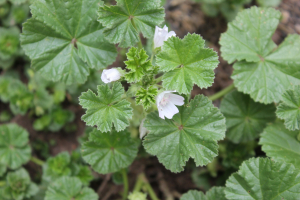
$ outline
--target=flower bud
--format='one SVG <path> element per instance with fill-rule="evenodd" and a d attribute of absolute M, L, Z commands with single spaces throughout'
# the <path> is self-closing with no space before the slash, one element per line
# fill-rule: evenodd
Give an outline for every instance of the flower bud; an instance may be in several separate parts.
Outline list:
<path fill-rule="evenodd" d="M 114 68 L 106 70 L 103 70 L 101 77 L 101 78 L 104 83 L 108 83 L 119 80 L 121 78 L 121 74 L 118 69 Z"/>

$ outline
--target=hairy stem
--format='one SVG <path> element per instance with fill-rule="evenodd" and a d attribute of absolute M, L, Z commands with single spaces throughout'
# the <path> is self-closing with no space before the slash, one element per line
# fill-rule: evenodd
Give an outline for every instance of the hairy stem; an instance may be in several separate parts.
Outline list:
<path fill-rule="evenodd" d="M 213 95 L 208 98 L 213 101 L 214 101 L 221 98 L 222 97 L 231 91 L 234 90 L 235 87 L 234 84 L 231 84 L 231 85 L 227 87 Z"/>
<path fill-rule="evenodd" d="M 32 156 L 30 159 L 30 161 L 31 161 L 36 164 L 42 166 L 44 163 L 45 162 L 37 158 Z"/>
<path fill-rule="evenodd" d="M 128 182 L 128 178 L 126 169 L 125 168 L 123 169 L 122 170 L 123 183 L 124 187 L 123 192 L 123 196 L 122 200 L 126 200 L 128 195 L 128 187 L 129 189 Z"/>

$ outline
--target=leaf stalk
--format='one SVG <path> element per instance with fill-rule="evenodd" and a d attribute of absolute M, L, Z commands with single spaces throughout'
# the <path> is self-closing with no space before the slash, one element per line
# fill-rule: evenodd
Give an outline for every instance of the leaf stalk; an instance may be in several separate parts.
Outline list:
<path fill-rule="evenodd" d="M 36 164 L 42 166 L 43 166 L 44 163 L 45 162 L 37 158 L 32 156 L 30 159 L 30 161 L 31 161 Z"/>
<path fill-rule="evenodd" d="M 221 98 L 228 93 L 235 89 L 235 87 L 233 83 L 231 85 L 227 87 L 213 95 L 208 98 L 212 101 L 214 101 Z"/>
<path fill-rule="evenodd" d="M 126 169 L 124 169 L 126 168 L 122 169 L 123 185 L 124 185 L 123 194 L 122 200 L 126 200 L 127 199 L 129 186 L 128 185 L 128 178 Z"/>

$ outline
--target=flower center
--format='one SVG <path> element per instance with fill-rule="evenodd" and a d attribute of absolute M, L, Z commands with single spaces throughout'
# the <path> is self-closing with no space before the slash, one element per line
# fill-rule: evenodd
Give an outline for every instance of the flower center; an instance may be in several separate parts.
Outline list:
<path fill-rule="evenodd" d="M 164 106 L 169 102 L 170 97 L 171 96 L 167 94 L 165 95 L 164 96 L 160 102 L 161 105 Z"/>

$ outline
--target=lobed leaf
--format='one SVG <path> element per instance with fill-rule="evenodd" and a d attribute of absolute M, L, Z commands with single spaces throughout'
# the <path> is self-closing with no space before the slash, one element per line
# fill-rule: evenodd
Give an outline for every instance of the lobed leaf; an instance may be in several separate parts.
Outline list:
<path fill-rule="evenodd" d="M 225 197 L 224 189 L 226 189 L 223 187 L 212 187 L 209 191 L 208 190 L 204 196 L 204 194 L 203 192 L 194 190 L 191 190 L 181 196 L 180 200 L 227 200 Z"/>
<path fill-rule="evenodd" d="M 229 24 L 227 32 L 223 34 L 220 41 L 222 55 L 230 64 L 236 60 L 241 61 L 234 64 L 234 72 L 232 77 L 238 90 L 250 95 L 255 101 L 264 103 L 279 102 L 281 96 L 284 91 L 290 88 L 294 85 L 300 84 L 300 71 L 299 73 L 300 61 L 299 55 L 300 35 L 289 35 L 281 45 L 275 50 L 276 46 L 271 38 L 279 22 L 280 12 L 270 8 L 261 8 L 253 7 L 243 11 L 237 16 L 236 20 Z"/>
<path fill-rule="evenodd" d="M 164 120 L 159 117 L 157 112 L 151 113 L 148 115 L 144 123 L 145 128 L 150 131 L 144 140 L 143 145 L 147 152 L 158 157 L 159 161 L 168 169 L 173 172 L 179 172 L 183 170 L 183 167 L 191 156 L 194 160 L 197 166 L 202 166 L 207 164 L 213 160 L 213 158 L 217 156 L 218 152 L 218 146 L 217 141 L 224 138 L 226 129 L 224 117 L 217 108 L 213 106 L 210 100 L 202 95 L 197 95 L 190 103 L 188 106 L 183 106 L 179 107 L 179 113 L 174 116 L 172 120 L 168 119 Z"/>
<path fill-rule="evenodd" d="M 129 102 L 125 100 L 121 100 L 121 96 L 125 93 L 121 83 L 117 82 L 113 84 L 111 90 L 108 85 L 98 85 L 98 96 L 90 90 L 83 93 L 79 98 L 80 104 L 83 108 L 87 109 L 86 114 L 82 116 L 82 120 L 86 122 L 87 125 L 92 126 L 96 125 L 98 130 L 105 132 L 111 131 L 113 123 L 116 130 L 119 131 L 124 130 L 129 124 L 129 120 L 132 116 L 132 109 Z"/>
<path fill-rule="evenodd" d="M 160 5 L 160 0 L 117 0 L 117 5 L 108 6 L 104 5 L 100 5 L 98 12 L 99 17 L 98 21 L 106 28 L 104 33 L 109 42 L 116 44 L 118 42 L 120 47 L 131 47 L 135 45 L 139 40 L 139 33 L 141 32 L 145 38 L 149 38 L 153 36 L 155 28 L 155 26 L 159 26 L 164 20 L 164 9 Z"/>
<path fill-rule="evenodd" d="M 150 86 L 150 87 L 146 89 L 142 88 L 139 89 L 136 94 L 136 104 L 141 105 L 147 110 L 151 105 L 152 104 L 156 102 L 155 97 L 157 96 L 158 92 L 157 88 Z"/>
<path fill-rule="evenodd" d="M 81 200 L 98 200 L 98 195 L 91 188 L 83 187 L 83 186 L 79 178 L 73 177 L 61 177 L 61 178 L 51 184 L 48 188 L 46 192 L 45 200 L 68 200 L 72 199 Z"/>
<path fill-rule="evenodd" d="M 38 187 L 35 183 L 31 182 L 30 177 L 27 171 L 23 168 L 21 168 L 16 171 L 12 172 L 9 172 L 6 177 L 6 184 L 4 187 L 4 191 L 3 196 L 0 196 L 0 198 L 4 196 L 4 200 L 8 199 L 9 200 L 15 200 L 30 199 L 30 197 L 34 196 L 38 191 Z"/>
<path fill-rule="evenodd" d="M 29 136 L 28 132 L 24 129 L 15 124 L 7 124 L 5 125 L 1 125 L 0 128 L 0 163 L 1 163 L 12 169 L 16 169 L 18 168 L 29 161 L 31 154 L 31 149 L 28 143 L 29 141 Z"/>
<path fill-rule="evenodd" d="M 259 143 L 261 146 L 262 144 L 262 149 L 267 155 L 268 156 L 277 161 L 282 161 L 284 162 L 293 164 L 296 168 L 300 169 L 300 143 L 297 137 L 299 133 L 299 131 L 290 131 L 286 129 L 282 123 L 277 123 L 275 124 L 269 125 L 264 131 L 261 136 Z"/>
<path fill-rule="evenodd" d="M 26 54 L 32 59 L 32 68 L 41 73 L 47 80 L 57 81 L 61 80 L 69 85 L 76 82 L 81 83 L 85 82 L 89 73 L 89 69 L 102 69 L 113 63 L 117 54 L 115 46 L 110 44 L 104 39 L 103 30 L 103 26 L 97 22 L 96 10 L 98 5 L 102 3 L 96 0 L 73 0 L 66 2 L 63 0 L 51 0 L 49 1 L 35 1 L 31 6 L 31 10 L 33 17 L 23 24 L 23 32 L 21 35 L 21 44 Z"/>
<path fill-rule="evenodd" d="M 84 160 L 91 165 L 93 169 L 99 173 L 104 174 L 116 172 L 120 170 L 129 166 L 134 160 L 137 155 L 138 147 L 137 143 L 133 141 L 129 133 L 124 131 L 120 132 L 113 131 L 109 134 L 100 132 L 99 130 L 94 129 L 90 134 L 89 141 L 83 143 L 82 148 L 82 155 Z"/>
<path fill-rule="evenodd" d="M 127 57 L 128 61 L 125 61 L 126 67 L 129 71 L 130 70 L 126 75 L 125 73 L 125 79 L 129 82 L 136 82 L 140 81 L 145 74 L 147 74 L 147 71 L 151 69 L 152 67 L 151 61 L 149 59 L 148 61 L 148 56 L 145 50 L 143 49 L 141 49 L 138 53 L 138 49 L 134 47 L 132 47 L 126 55 L 127 55 Z"/>
<path fill-rule="evenodd" d="M 293 88 L 293 90 L 287 90 L 282 96 L 282 101 L 277 108 L 276 115 L 277 113 L 278 118 L 286 120 L 285 121 L 285 125 L 287 129 L 292 130 L 300 130 L 300 85 L 298 85 Z"/>
<path fill-rule="evenodd" d="M 293 199 L 297 199 L 300 193 L 299 189 L 300 185 L 300 170 L 295 168 L 292 164 L 288 164 L 283 162 L 276 162 L 271 160 L 267 158 L 254 158 L 248 160 L 244 162 L 237 173 L 232 174 L 229 178 L 226 183 L 225 194 L 227 199 L 259 200 L 272 200 Z"/>
<path fill-rule="evenodd" d="M 203 47 L 205 42 L 199 35 L 195 34 L 189 34 L 183 38 L 185 39 L 180 39 L 177 37 L 172 37 L 165 41 L 161 51 L 156 58 L 156 63 L 162 71 L 167 72 L 163 77 L 163 85 L 165 89 L 170 90 L 176 90 L 178 93 L 189 94 L 195 84 L 202 88 L 206 88 L 212 85 L 214 78 L 214 70 L 219 64 L 217 53 L 211 49 Z"/>
<path fill-rule="evenodd" d="M 276 119 L 275 110 L 275 106 L 272 104 L 266 105 L 259 103 L 255 102 L 251 99 L 249 95 L 244 94 L 237 91 L 235 91 L 226 95 L 222 101 L 220 108 L 226 119 L 226 124 L 227 128 L 226 137 L 231 141 L 235 143 L 243 142 L 247 142 L 253 140 L 258 137 L 268 123 L 273 121 Z"/>

